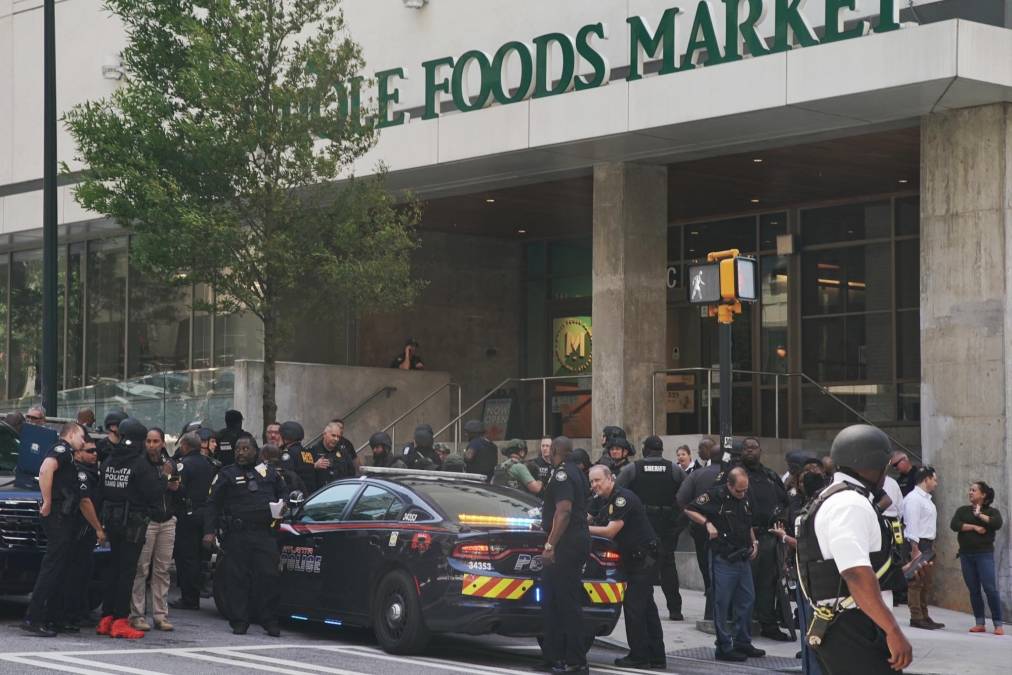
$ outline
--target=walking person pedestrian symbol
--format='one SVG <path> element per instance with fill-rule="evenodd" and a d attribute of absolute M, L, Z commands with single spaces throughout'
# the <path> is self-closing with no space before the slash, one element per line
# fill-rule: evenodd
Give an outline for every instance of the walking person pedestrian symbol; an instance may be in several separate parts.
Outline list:
<path fill-rule="evenodd" d="M 696 275 L 692 278 L 691 285 L 691 301 L 702 301 L 702 291 L 706 284 L 703 278 L 703 270 L 698 268 Z"/>

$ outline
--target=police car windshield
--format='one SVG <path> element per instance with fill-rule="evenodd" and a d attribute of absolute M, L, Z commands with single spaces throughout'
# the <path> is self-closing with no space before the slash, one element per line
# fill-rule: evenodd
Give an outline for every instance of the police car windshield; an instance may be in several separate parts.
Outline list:
<path fill-rule="evenodd" d="M 450 520 L 459 521 L 461 514 L 467 514 L 511 518 L 524 518 L 539 517 L 539 503 L 536 498 L 508 488 L 469 482 L 438 482 L 417 480 L 419 481 L 403 481 L 417 492 L 439 507 Z"/>

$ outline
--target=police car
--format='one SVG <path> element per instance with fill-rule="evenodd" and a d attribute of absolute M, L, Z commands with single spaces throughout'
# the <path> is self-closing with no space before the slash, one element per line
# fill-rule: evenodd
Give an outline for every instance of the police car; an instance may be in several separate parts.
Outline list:
<path fill-rule="evenodd" d="M 294 621 L 372 627 L 381 646 L 390 653 L 415 653 L 423 649 L 432 633 L 500 634 L 510 636 L 538 636 L 542 634 L 540 572 L 546 535 L 540 529 L 540 504 L 535 498 L 513 489 L 486 484 L 484 476 L 370 467 L 362 477 L 338 481 L 313 494 L 282 523 L 279 539 L 282 565 L 281 607 L 284 615 Z M 583 617 L 587 636 L 610 634 L 619 618 L 625 586 L 619 567 L 619 553 L 610 541 L 596 538 L 583 570 Z"/>

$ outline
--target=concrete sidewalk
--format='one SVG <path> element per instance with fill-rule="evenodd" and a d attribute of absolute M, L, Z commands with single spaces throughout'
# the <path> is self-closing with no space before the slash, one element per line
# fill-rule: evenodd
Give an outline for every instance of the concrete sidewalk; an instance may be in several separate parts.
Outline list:
<path fill-rule="evenodd" d="M 894 609 L 898 622 L 913 646 L 914 658 L 912 666 L 903 672 L 920 675 L 965 675 L 969 673 L 992 673 L 1009 672 L 1012 661 L 1012 636 L 998 637 L 992 633 L 972 634 L 967 631 L 975 623 L 969 614 L 932 607 L 932 619 L 947 625 L 944 629 L 931 631 L 909 627 L 908 607 L 902 606 Z M 660 611 L 665 638 L 665 647 L 670 657 L 714 662 L 714 637 L 696 629 L 696 620 L 703 617 L 704 598 L 702 591 L 682 590 L 684 622 L 668 621 L 663 593 L 657 587 L 654 598 Z M 767 652 L 767 657 L 749 660 L 746 664 L 733 664 L 733 672 L 800 672 L 800 661 L 793 658 L 800 647 L 799 642 L 778 642 L 755 636 L 753 644 Z M 613 633 L 599 640 L 620 649 L 627 649 L 624 620 L 620 620 Z M 888 592 L 885 599 L 891 603 Z M 993 630 L 989 622 L 988 631 Z"/>

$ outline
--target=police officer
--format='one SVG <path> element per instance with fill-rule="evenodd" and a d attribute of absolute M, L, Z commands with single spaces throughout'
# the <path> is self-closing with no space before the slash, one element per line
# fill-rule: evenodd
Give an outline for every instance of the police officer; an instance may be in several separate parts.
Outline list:
<path fill-rule="evenodd" d="M 607 506 L 599 516 L 599 524 L 589 526 L 590 534 L 614 540 L 617 544 L 628 583 L 623 602 L 626 631 L 630 650 L 627 656 L 615 659 L 616 666 L 636 668 L 643 667 L 666 669 L 666 659 L 661 625 L 653 595 L 653 585 L 659 554 L 657 537 L 647 518 L 647 513 L 639 497 L 628 489 L 617 486 L 614 477 L 606 467 L 598 465 L 590 468 L 590 484 L 595 495 L 604 500 Z"/>
<path fill-rule="evenodd" d="M 311 449 L 303 448 L 304 430 L 300 423 L 293 421 L 287 421 L 281 424 L 281 436 L 284 443 L 282 458 L 282 465 L 287 469 L 297 474 L 305 487 L 307 496 L 318 488 L 316 469 L 324 470 L 329 467 L 329 462 L 324 458 L 317 458 Z M 284 455 L 288 455 L 287 460 Z"/>
<path fill-rule="evenodd" d="M 618 485 L 632 491 L 643 504 L 652 529 L 659 537 L 659 556 L 657 567 L 660 577 L 660 584 L 665 596 L 670 620 L 683 621 L 682 606 L 675 555 L 678 539 L 684 527 L 685 518 L 677 502 L 677 493 L 685 477 L 683 471 L 671 462 L 663 458 L 663 441 L 657 436 L 648 436 L 643 443 L 643 459 L 626 465 L 621 471 L 617 479 Z"/>
<path fill-rule="evenodd" d="M 544 593 L 542 607 L 544 637 L 543 642 L 543 653 L 553 673 L 589 673 L 586 657 L 590 642 L 584 634 L 581 610 L 584 592 L 581 583 L 581 572 L 589 554 L 591 541 L 588 528 L 586 507 L 589 484 L 585 475 L 570 457 L 573 450 L 572 441 L 563 435 L 553 440 L 551 458 L 556 468 L 547 485 L 542 513 L 542 529 L 548 534 L 543 556 L 545 566 L 542 576 Z"/>
<path fill-rule="evenodd" d="M 370 437 L 369 442 L 370 449 L 372 453 L 372 466 L 398 468 L 404 468 L 405 464 L 400 457 L 394 457 L 391 452 L 392 440 L 389 435 L 385 432 L 380 431 L 375 433 Z"/>
<path fill-rule="evenodd" d="M 496 467 L 499 452 L 496 445 L 485 436 L 486 429 L 484 423 L 478 420 L 470 420 L 464 426 L 464 431 L 467 437 L 468 444 L 464 452 L 464 459 L 466 464 L 467 472 L 484 475 L 490 480 Z"/>
<path fill-rule="evenodd" d="M 68 570 L 66 577 L 65 608 L 66 625 L 82 626 L 87 625 L 93 626 L 97 623 L 91 619 L 91 588 L 94 570 L 94 550 L 98 541 L 96 528 L 101 529 L 101 524 L 97 515 L 100 511 L 99 481 L 96 444 L 85 429 L 84 444 L 80 451 L 74 452 L 74 467 L 77 472 L 79 496 L 81 500 L 81 507 L 94 513 L 93 521 L 84 511 L 80 514 L 72 558 L 75 562 Z M 86 507 L 84 503 L 86 496 L 92 507 Z"/>
<path fill-rule="evenodd" d="M 212 470 L 215 474 L 221 469 L 223 465 L 221 461 L 217 456 L 218 446 L 216 432 L 210 428 L 204 427 L 198 427 L 197 433 L 201 442 L 201 447 L 200 451 L 212 468 Z"/>
<path fill-rule="evenodd" d="M 259 621 L 268 635 L 279 638 L 278 610 L 279 600 L 280 558 L 274 532 L 275 521 L 270 504 L 283 501 L 287 493 L 287 486 L 273 467 L 263 463 L 257 464 L 257 453 L 253 444 L 244 439 L 237 444 L 235 464 L 222 469 L 212 484 L 204 530 L 204 543 L 207 548 L 213 546 L 216 531 L 222 531 L 224 588 L 229 614 L 229 623 L 234 634 L 241 635 L 247 633 L 251 617 Z"/>
<path fill-rule="evenodd" d="M 797 562 L 800 587 L 815 608 L 815 615 L 806 637 L 812 645 L 825 673 L 832 675 L 839 673 L 885 674 L 900 671 L 912 662 L 912 649 L 891 611 L 883 601 L 878 574 L 884 576 L 893 563 L 893 535 L 887 523 L 873 505 L 874 491 L 881 489 L 891 455 L 890 440 L 880 429 L 866 425 L 853 425 L 841 431 L 832 443 L 831 456 L 836 468 L 832 484 L 820 492 L 799 519 L 797 526 Z"/>
<path fill-rule="evenodd" d="M 777 641 L 791 641 L 790 637 L 779 628 L 779 616 L 776 610 L 777 588 L 779 583 L 778 540 L 768 529 L 775 523 L 783 521 L 787 516 L 789 499 L 786 489 L 779 475 L 761 463 L 762 451 L 757 438 L 749 437 L 742 442 L 741 464 L 748 474 L 750 489 L 750 500 L 753 508 L 752 525 L 758 533 L 759 552 L 752 564 L 754 586 L 756 595 L 755 616 L 761 627 L 761 636 Z"/>
<path fill-rule="evenodd" d="M 177 578 L 181 593 L 181 598 L 169 602 L 170 608 L 182 610 L 199 610 L 200 591 L 203 585 L 201 564 L 203 553 L 201 542 L 203 535 L 207 496 L 215 473 L 212 466 L 200 452 L 201 441 L 197 432 L 189 432 L 180 437 L 177 446 L 177 468 L 179 472 L 179 488 L 177 492 L 177 521 L 173 555 L 175 559 Z"/>
<path fill-rule="evenodd" d="M 147 459 L 144 449 L 147 428 L 138 420 L 128 417 L 119 424 L 120 441 L 101 465 L 100 474 L 102 501 L 102 524 L 107 533 L 111 551 L 107 564 L 102 618 L 97 629 L 98 634 L 131 639 L 143 638 L 144 633 L 131 627 L 129 621 L 133 582 L 146 534 L 151 512 L 166 489 L 167 477 L 156 469 Z"/>
<path fill-rule="evenodd" d="M 241 437 L 253 437 L 251 433 L 242 428 L 243 416 L 239 410 L 226 410 L 224 417 L 226 426 L 217 432 L 218 447 L 217 457 L 224 467 L 234 463 L 235 451 L 235 444 Z"/>
<path fill-rule="evenodd" d="M 407 469 L 428 470 L 437 470 L 441 468 L 441 461 L 433 446 L 434 439 L 432 427 L 427 424 L 416 425 L 413 435 L 414 440 L 403 447 L 400 451 L 400 459 Z"/>
<path fill-rule="evenodd" d="M 753 647 L 751 635 L 751 620 L 755 597 L 750 561 L 757 556 L 758 544 L 751 527 L 753 511 L 748 493 L 749 481 L 746 471 L 739 466 L 727 471 L 725 482 L 710 489 L 685 508 L 688 517 L 706 530 L 709 540 L 714 617 L 716 636 L 716 660 L 740 662 L 750 657 L 763 657 L 766 652 Z M 728 634 L 727 625 L 733 614 L 735 629 L 734 635 Z"/>
<path fill-rule="evenodd" d="M 118 411 L 112 411 L 106 414 L 103 423 L 103 429 L 106 433 L 106 437 L 99 440 L 96 444 L 99 463 L 103 462 L 111 453 L 116 444 L 120 442 L 118 430 L 119 424 L 128 417 L 124 412 Z"/>
<path fill-rule="evenodd" d="M 501 485 L 536 495 L 541 493 L 543 486 L 541 482 L 533 477 L 527 465 L 524 461 L 527 453 L 527 443 L 521 439 L 514 439 L 504 444 L 499 452 L 507 458 L 494 469 L 491 482 L 495 485 Z"/>
<path fill-rule="evenodd" d="M 104 541 L 105 533 L 97 519 L 89 495 L 80 495 L 79 486 L 85 479 L 74 466 L 74 454 L 80 452 L 84 444 L 84 429 L 74 421 L 62 426 L 59 439 L 47 453 L 39 471 L 39 484 L 42 495 L 41 519 L 48 543 L 32 593 L 31 600 L 22 628 L 27 632 L 43 637 L 53 637 L 59 632 L 77 632 L 76 627 L 64 625 L 65 585 L 67 573 L 73 563 L 73 555 L 79 527 L 79 513 L 86 516 Z"/>
<path fill-rule="evenodd" d="M 280 447 L 269 442 L 260 449 L 260 461 L 274 468 L 284 482 L 290 492 L 297 491 L 303 493 L 303 498 L 308 496 L 305 486 L 297 474 L 293 471 L 286 469 L 282 460 L 282 452 Z"/>
<path fill-rule="evenodd" d="M 698 443 L 698 453 L 701 466 L 690 474 L 683 482 L 678 492 L 677 499 L 679 507 L 684 508 L 714 486 L 721 469 L 720 465 L 716 460 L 717 451 L 714 440 L 704 436 Z M 698 567 L 704 582 L 705 596 L 704 620 L 709 621 L 713 620 L 712 591 L 708 546 L 709 537 L 705 529 L 691 521 L 689 531 L 694 543 Z M 711 452 L 715 458 L 711 462 Z"/>
<path fill-rule="evenodd" d="M 315 472 L 317 489 L 342 478 L 356 476 L 360 463 L 353 445 L 347 438 L 343 437 L 344 424 L 342 420 L 336 419 L 327 424 L 319 441 L 310 448 L 316 462 L 325 468 L 317 468 Z"/>
<path fill-rule="evenodd" d="M 538 455 L 527 462 L 528 468 L 534 478 L 544 484 L 546 483 L 553 468 L 550 461 L 551 446 L 552 438 L 543 438 L 540 442 Z"/>
<path fill-rule="evenodd" d="M 635 450 L 624 436 L 615 435 L 608 438 L 606 442 L 606 450 L 607 454 L 600 459 L 599 464 L 607 467 L 616 478 L 622 469 L 630 463 L 630 456 L 635 455 Z"/>

